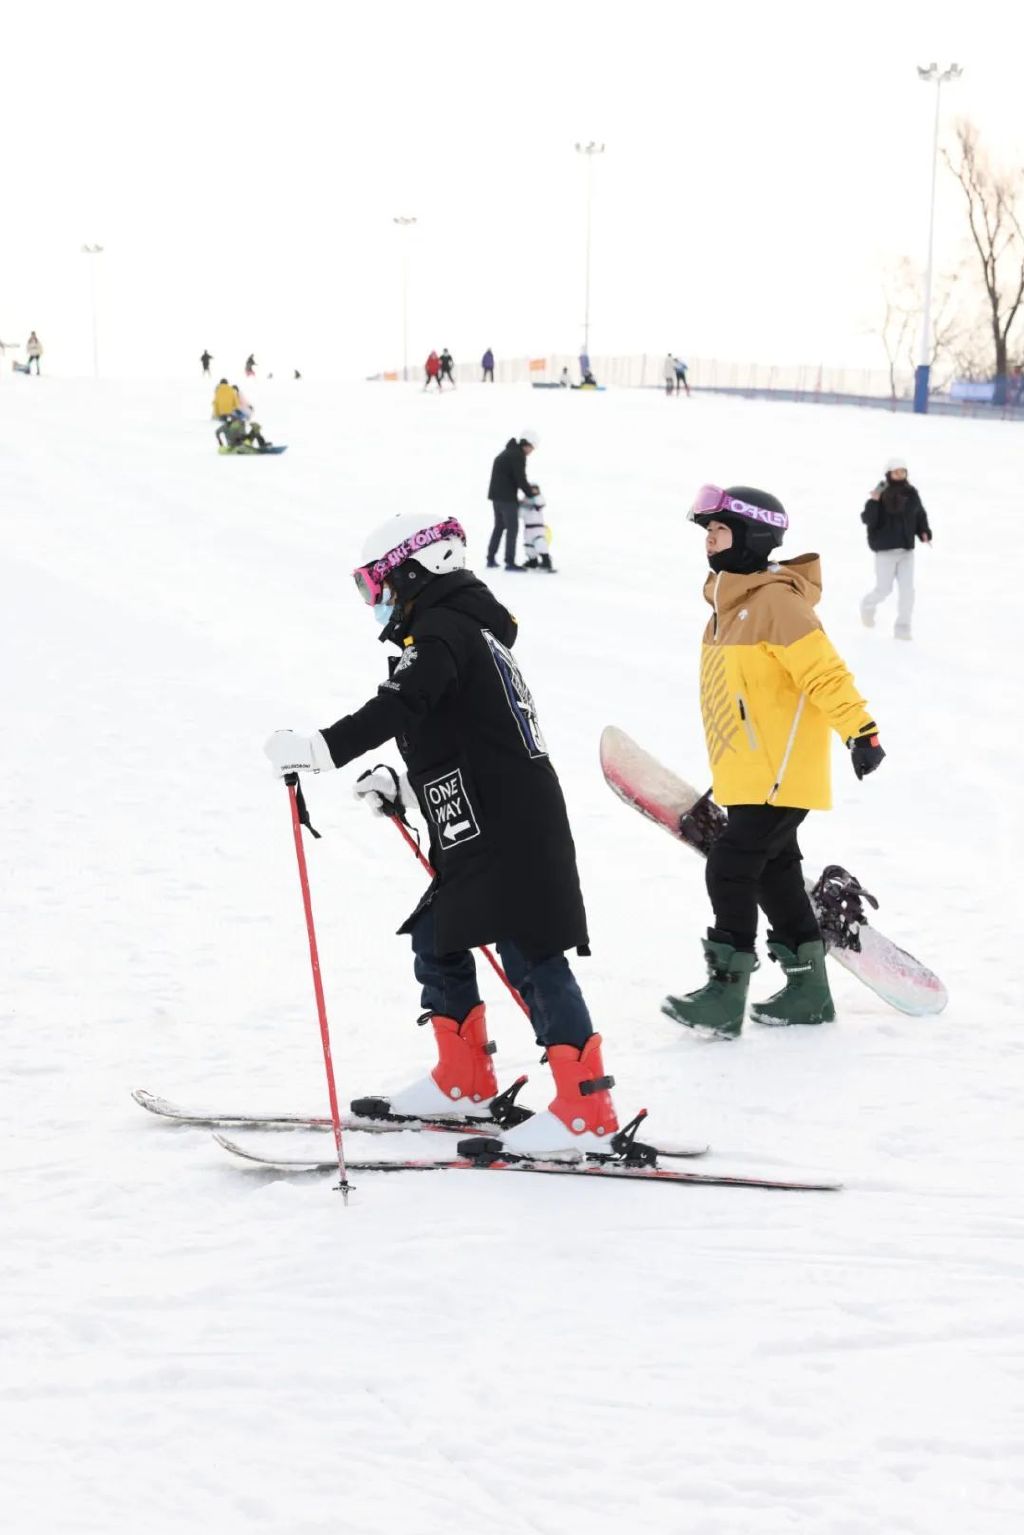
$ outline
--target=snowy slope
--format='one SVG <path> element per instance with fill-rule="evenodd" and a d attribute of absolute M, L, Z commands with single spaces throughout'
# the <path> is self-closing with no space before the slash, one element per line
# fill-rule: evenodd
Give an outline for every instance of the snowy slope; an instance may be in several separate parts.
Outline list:
<path fill-rule="evenodd" d="M 485 1529 L 492 1534 L 811 1535 L 1005 1535 L 1024 1514 L 1021 1292 L 1019 938 L 1015 614 L 1020 592 L 1018 433 L 1012 426 L 644 393 L 589 396 L 475 388 L 437 399 L 400 386 L 260 385 L 257 415 L 289 453 L 263 462 L 215 455 L 203 388 L 88 385 L 14 380 L 0 391 L 4 702 L 0 715 L 4 844 L 0 1449 L 4 1530 L 288 1532 Z M 549 500 L 557 578 L 494 576 L 521 620 L 520 655 L 571 807 L 595 951 L 578 969 L 617 1078 L 620 1113 L 648 1106 L 653 1134 L 710 1140 L 716 1169 L 838 1174 L 847 1190 L 832 1197 L 471 1176 L 363 1177 L 347 1211 L 324 1179 L 284 1180 L 235 1168 L 203 1132 L 149 1123 L 127 1095 L 140 1084 L 201 1107 L 324 1109 L 325 1096 L 287 807 L 259 749 L 271 728 L 323 726 L 371 694 L 384 659 L 348 576 L 366 530 L 388 512 L 421 505 L 462 517 L 481 566 L 490 458 L 525 423 L 544 434 L 532 466 Z M 835 813 L 813 817 L 802 840 L 810 867 L 841 860 L 881 897 L 880 926 L 942 971 L 953 1001 L 939 1020 L 903 1019 L 837 969 L 837 1025 L 793 1034 L 751 1029 L 736 1046 L 691 1039 L 657 1012 L 662 994 L 698 982 L 705 903 L 700 863 L 613 800 L 596 766 L 600 726 L 615 720 L 696 782 L 705 774 L 695 683 L 704 565 L 699 534 L 682 520 L 688 495 L 705 479 L 766 484 L 791 508 L 790 553 L 817 547 L 825 557 L 824 621 L 873 704 L 889 759 L 860 786 L 837 747 Z M 396 836 L 350 798 L 357 768 L 310 783 L 307 798 L 324 840 L 308 848 L 340 1092 L 346 1097 L 402 1084 L 428 1059 L 405 942 L 391 936 L 422 888 L 420 874 Z M 915 643 L 860 628 L 855 605 L 871 574 L 857 513 L 886 456 L 906 450 L 937 535 L 921 555 Z M 503 1077 L 529 1069 L 537 1103 L 547 1084 L 521 1020 L 481 966 Z"/>

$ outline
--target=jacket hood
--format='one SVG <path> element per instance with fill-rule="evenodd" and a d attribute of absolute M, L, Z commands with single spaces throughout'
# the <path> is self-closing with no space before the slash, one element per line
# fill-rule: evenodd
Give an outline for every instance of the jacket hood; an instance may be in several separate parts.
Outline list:
<path fill-rule="evenodd" d="M 822 594 L 821 558 L 813 552 L 792 559 L 772 564 L 765 570 L 749 574 L 719 573 L 710 572 L 704 586 L 704 595 L 707 602 L 721 614 L 739 606 L 762 589 L 781 583 L 790 587 L 812 607 L 817 605 Z"/>
<path fill-rule="evenodd" d="M 481 626 L 489 629 L 499 641 L 508 646 L 513 645 L 517 631 L 516 621 L 485 584 L 471 571 L 465 570 L 437 577 L 431 581 L 413 603 L 405 626 L 407 632 L 414 632 L 418 618 L 429 611 L 439 608 L 460 612 Z"/>

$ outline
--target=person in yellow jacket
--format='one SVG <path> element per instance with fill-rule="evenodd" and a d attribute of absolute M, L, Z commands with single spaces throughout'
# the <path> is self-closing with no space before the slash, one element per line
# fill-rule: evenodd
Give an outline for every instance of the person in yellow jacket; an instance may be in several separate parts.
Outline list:
<path fill-rule="evenodd" d="M 708 853 L 706 879 L 715 919 L 703 944 L 709 979 L 700 991 L 665 998 L 661 1011 L 683 1024 L 734 1037 L 741 1031 L 750 976 L 757 965 L 755 944 L 759 906 L 769 919 L 768 951 L 786 975 L 784 988 L 750 1010 L 752 1018 L 771 1024 L 818 1024 L 835 1018 L 820 930 L 804 883 L 797 830 L 809 810 L 831 807 L 830 759 L 833 730 L 847 744 L 858 779 L 875 770 L 884 758 L 872 714 L 814 611 L 821 594 L 820 561 L 815 553 L 776 563 L 773 557 L 789 524 L 785 509 L 774 495 L 752 488 L 703 486 L 688 516 L 705 530 L 709 573 L 703 593 L 714 611 L 703 636 L 700 679 L 701 703 L 715 798 L 727 811 L 727 825 Z"/>
<path fill-rule="evenodd" d="M 236 387 L 228 383 L 227 379 L 222 378 L 216 388 L 212 404 L 212 415 L 222 422 L 226 421 L 238 408 L 239 395 Z"/>

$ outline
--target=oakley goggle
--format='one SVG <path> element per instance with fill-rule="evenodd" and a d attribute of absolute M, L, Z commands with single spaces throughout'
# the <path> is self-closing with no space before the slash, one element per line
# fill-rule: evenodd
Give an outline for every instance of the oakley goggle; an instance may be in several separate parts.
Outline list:
<path fill-rule="evenodd" d="M 725 512 L 784 531 L 788 528 L 788 515 L 783 511 L 771 510 L 740 500 L 715 485 L 704 485 L 698 492 L 688 514 L 688 520 L 699 522 Z"/>
<path fill-rule="evenodd" d="M 382 601 L 384 587 L 390 574 L 423 549 L 449 538 L 456 537 L 466 544 L 466 534 L 457 519 L 451 518 L 415 532 L 379 558 L 355 570 L 353 576 L 359 594 L 366 605 L 375 606 Z"/>

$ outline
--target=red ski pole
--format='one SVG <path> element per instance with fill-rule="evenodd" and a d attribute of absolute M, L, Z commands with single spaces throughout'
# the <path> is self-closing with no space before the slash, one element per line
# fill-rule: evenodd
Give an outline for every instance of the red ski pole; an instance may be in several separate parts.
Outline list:
<path fill-rule="evenodd" d="M 479 951 L 491 966 L 521 1010 L 529 1017 L 529 1009 L 522 996 L 510 981 L 504 969 L 489 947 L 481 944 Z M 423 853 L 417 842 L 399 815 L 394 813 L 391 818 L 408 846 L 413 852 L 424 869 L 432 878 L 436 877 L 435 871 Z"/>
<path fill-rule="evenodd" d="M 307 869 L 302 836 L 302 823 L 308 823 L 304 802 L 300 813 L 300 790 L 297 774 L 291 773 L 284 776 L 289 792 L 293 832 L 309 943 L 314 989 L 319 1020 L 329 1098 L 332 1126 L 337 1155 L 340 1180 L 338 1187 L 346 1205 L 350 1188 L 344 1157 L 341 1122 L 337 1098 L 329 1031 L 311 903 Z"/>

